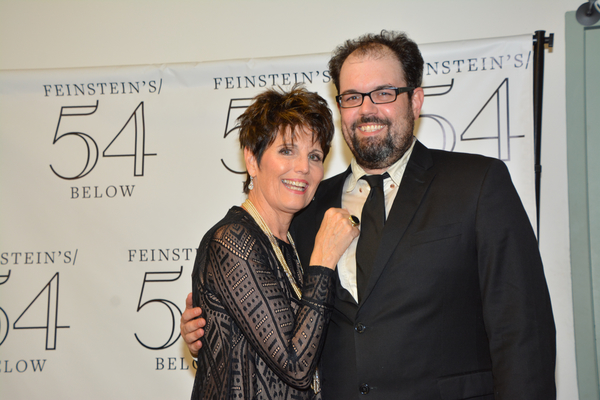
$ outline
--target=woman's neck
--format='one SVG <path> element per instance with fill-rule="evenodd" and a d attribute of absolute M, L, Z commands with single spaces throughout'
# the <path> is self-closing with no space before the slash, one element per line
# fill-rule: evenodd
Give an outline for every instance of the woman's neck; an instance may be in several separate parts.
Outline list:
<path fill-rule="evenodd" d="M 257 196 L 252 192 L 250 192 L 248 198 L 252 203 L 274 236 L 283 241 L 288 243 L 287 235 L 291 221 L 293 216 L 277 212 L 269 205 L 267 201 Z"/>

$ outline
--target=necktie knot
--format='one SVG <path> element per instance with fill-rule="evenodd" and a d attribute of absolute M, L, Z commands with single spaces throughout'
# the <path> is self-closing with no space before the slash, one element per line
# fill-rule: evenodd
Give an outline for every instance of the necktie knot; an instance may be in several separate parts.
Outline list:
<path fill-rule="evenodd" d="M 390 176 L 387 172 L 381 175 L 365 175 L 360 178 L 364 180 L 369 184 L 372 190 L 375 187 L 379 187 L 383 188 L 383 184 L 384 180 Z"/>

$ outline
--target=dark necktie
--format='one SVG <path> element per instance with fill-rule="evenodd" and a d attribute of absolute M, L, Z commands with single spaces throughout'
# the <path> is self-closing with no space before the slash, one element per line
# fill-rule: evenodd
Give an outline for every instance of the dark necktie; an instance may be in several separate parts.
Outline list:
<path fill-rule="evenodd" d="M 367 181 L 371 188 L 370 192 L 363 206 L 360 223 L 361 230 L 357 245 L 356 253 L 357 275 L 357 285 L 359 304 L 363 297 L 372 269 L 374 260 L 380 243 L 381 235 L 385 221 L 385 201 L 383 187 L 383 180 L 389 176 L 388 172 L 382 175 L 376 175 L 364 176 L 361 178 Z"/>

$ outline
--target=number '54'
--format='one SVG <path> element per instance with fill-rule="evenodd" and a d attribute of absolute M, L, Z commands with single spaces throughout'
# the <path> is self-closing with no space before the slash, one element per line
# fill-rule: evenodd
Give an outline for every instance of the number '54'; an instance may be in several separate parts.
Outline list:
<path fill-rule="evenodd" d="M 145 156 L 155 156 L 156 153 L 149 154 L 145 152 L 145 131 L 144 108 L 144 103 L 142 100 L 120 130 L 108 145 L 102 152 L 102 157 L 133 157 L 134 161 L 134 176 L 144 176 L 144 160 Z M 80 172 L 74 175 L 67 175 L 58 171 L 50 164 L 51 170 L 60 178 L 68 180 L 72 180 L 81 178 L 89 174 L 94 168 L 98 162 L 99 152 L 98 146 L 95 140 L 89 135 L 83 132 L 68 132 L 60 133 L 60 125 L 63 117 L 83 117 L 93 115 L 98 109 L 99 103 L 97 100 L 95 105 L 79 106 L 63 106 L 61 109 L 52 145 L 56 145 L 61 139 L 71 136 L 81 139 L 86 144 L 87 154 L 83 156 L 84 162 Z M 133 128 L 129 130 L 135 135 L 133 148 L 131 153 L 109 153 L 110 148 L 131 123 Z M 81 155 L 77 158 L 81 159 Z"/>

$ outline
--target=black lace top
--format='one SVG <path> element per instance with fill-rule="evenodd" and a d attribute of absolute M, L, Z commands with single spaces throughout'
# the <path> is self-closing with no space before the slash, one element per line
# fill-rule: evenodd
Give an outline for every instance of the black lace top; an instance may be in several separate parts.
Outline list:
<path fill-rule="evenodd" d="M 200 306 L 207 323 L 198 360 L 198 366 L 191 399 L 311 399 L 315 395 L 310 386 L 322 348 L 327 326 L 333 307 L 334 285 L 333 270 L 318 266 L 308 266 L 302 276 L 292 246 L 280 240 L 279 245 L 291 271 L 302 292 L 302 301 L 297 299 L 285 273 L 280 266 L 268 239 L 248 213 L 239 207 L 233 207 L 224 218 L 207 233 L 200 244 L 192 276 L 194 306 Z"/>

